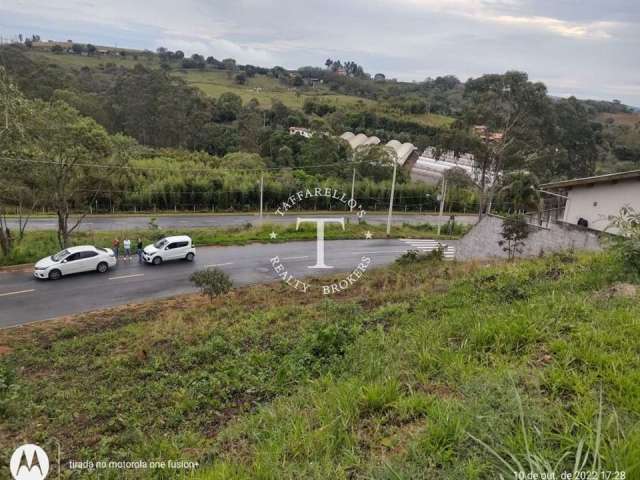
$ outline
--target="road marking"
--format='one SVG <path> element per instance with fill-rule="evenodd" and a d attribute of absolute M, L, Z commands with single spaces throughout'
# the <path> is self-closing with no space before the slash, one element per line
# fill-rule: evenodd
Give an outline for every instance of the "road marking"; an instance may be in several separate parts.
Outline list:
<path fill-rule="evenodd" d="M 108 278 L 109 280 L 122 279 L 136 277 L 144 276 L 144 274 L 133 274 L 129 275 L 125 275 L 121 276 L 111 277 Z"/>
<path fill-rule="evenodd" d="M 289 260 L 306 259 L 310 257 L 308 256 L 294 256 L 290 257 L 284 257 L 280 259 L 282 260 Z"/>
<path fill-rule="evenodd" d="M 392 250 L 378 251 L 358 252 L 354 252 L 351 254 L 357 255 L 370 254 L 374 254 L 401 253 L 405 253 L 407 252 L 406 248 L 405 250 Z"/>
<path fill-rule="evenodd" d="M 30 289 L 26 290 L 19 291 L 4 293 L 0 294 L 0 297 L 14 295 L 25 293 L 27 293 L 35 291 L 35 289 Z"/>
<path fill-rule="evenodd" d="M 232 265 L 234 263 L 232 262 L 225 262 L 227 263 L 223 263 L 215 264 L 205 265 L 205 268 L 219 267 L 222 266 Z"/>

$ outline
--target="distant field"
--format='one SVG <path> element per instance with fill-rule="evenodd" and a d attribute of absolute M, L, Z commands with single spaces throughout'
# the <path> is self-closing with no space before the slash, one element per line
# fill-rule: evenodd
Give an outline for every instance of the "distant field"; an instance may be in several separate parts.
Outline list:
<path fill-rule="evenodd" d="M 34 60 L 43 60 L 49 63 L 55 63 L 63 66 L 80 68 L 86 66 L 96 68 L 96 67 L 110 63 L 128 68 L 133 68 L 136 64 L 140 64 L 151 67 L 159 67 L 159 62 L 156 56 L 138 55 L 136 60 L 131 54 L 125 57 L 115 56 L 89 56 L 65 54 L 59 54 L 38 50 L 31 50 L 27 52 L 30 58 Z"/>
<path fill-rule="evenodd" d="M 360 109 L 371 108 L 382 114 L 431 126 L 447 126 L 453 122 L 454 118 L 433 114 L 406 115 L 389 112 L 382 103 L 365 98 L 334 93 L 323 87 L 297 90 L 282 84 L 276 79 L 266 75 L 257 75 L 251 78 L 243 85 L 236 84 L 230 72 L 208 69 L 206 70 L 173 70 L 174 76 L 182 78 L 189 84 L 198 88 L 208 96 L 216 98 L 226 92 L 232 92 L 240 96 L 244 103 L 255 98 L 262 107 L 270 107 L 275 99 L 290 108 L 301 109 L 307 98 L 320 98 L 325 102 L 336 106 Z M 157 68 L 160 64 L 157 57 L 140 54 L 136 58 L 130 54 L 125 57 L 105 56 L 89 56 L 65 54 L 57 54 L 40 50 L 32 50 L 27 53 L 33 60 L 43 60 L 49 63 L 55 63 L 70 68 L 80 68 L 84 66 L 95 68 L 110 63 L 132 69 L 137 63 L 152 68 Z"/>
<path fill-rule="evenodd" d="M 614 123 L 619 124 L 633 126 L 640 124 L 640 113 L 619 113 L 615 114 L 609 113 L 602 113 L 598 115 L 598 119 L 602 122 L 607 122 L 610 118 Z"/>
<path fill-rule="evenodd" d="M 360 106 L 375 105 L 375 101 L 358 97 L 330 93 L 327 89 L 321 88 L 310 90 L 298 90 L 280 84 L 277 79 L 264 75 L 257 75 L 252 78 L 248 78 L 245 85 L 235 84 L 229 72 L 217 70 L 198 71 L 190 70 L 181 70 L 175 76 L 181 76 L 190 84 L 199 88 L 206 94 L 215 98 L 226 92 L 231 91 L 237 94 L 245 101 L 256 98 L 262 106 L 270 106 L 273 100 L 279 100 L 289 108 L 302 108 L 306 98 L 315 98 L 322 97 L 324 101 L 340 106 Z"/>

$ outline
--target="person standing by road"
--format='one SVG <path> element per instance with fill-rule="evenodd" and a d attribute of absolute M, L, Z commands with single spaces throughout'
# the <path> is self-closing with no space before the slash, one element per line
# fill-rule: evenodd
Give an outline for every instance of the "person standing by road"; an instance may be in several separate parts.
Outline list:
<path fill-rule="evenodd" d="M 117 237 L 113 239 L 112 245 L 113 249 L 116 259 L 119 257 L 119 251 L 120 241 L 118 237 Z"/>
<path fill-rule="evenodd" d="M 139 263 L 143 263 L 143 245 L 142 241 L 140 237 L 138 237 L 137 242 L 137 252 Z"/>
<path fill-rule="evenodd" d="M 129 239 L 125 239 L 123 243 L 124 247 L 125 260 L 128 262 L 130 260 L 131 252 L 131 240 Z"/>

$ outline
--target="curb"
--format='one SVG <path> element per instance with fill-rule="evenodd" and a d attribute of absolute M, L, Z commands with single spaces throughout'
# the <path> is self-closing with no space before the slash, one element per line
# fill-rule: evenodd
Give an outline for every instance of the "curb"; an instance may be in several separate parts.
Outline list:
<path fill-rule="evenodd" d="M 32 270 L 35 264 L 18 264 L 20 265 L 16 265 L 6 266 L 0 267 L 0 273 L 4 273 L 19 272 Z"/>

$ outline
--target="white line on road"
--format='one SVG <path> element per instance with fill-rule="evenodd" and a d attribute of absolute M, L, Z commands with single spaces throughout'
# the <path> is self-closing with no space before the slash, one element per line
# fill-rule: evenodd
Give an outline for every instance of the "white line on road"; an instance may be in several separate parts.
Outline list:
<path fill-rule="evenodd" d="M 133 274 L 129 275 L 125 275 L 121 276 L 111 277 L 108 278 L 109 280 L 122 279 L 136 277 L 144 276 L 144 274 Z"/>
<path fill-rule="evenodd" d="M 405 250 L 392 250 L 378 251 L 358 252 L 353 252 L 354 255 L 373 254 L 380 254 L 401 253 L 405 253 L 407 252 L 406 248 Z"/>
<path fill-rule="evenodd" d="M 4 293 L 0 294 L 0 297 L 14 295 L 18 294 L 27 293 L 35 291 L 35 289 L 30 289 L 26 290 L 19 291 Z"/>
<path fill-rule="evenodd" d="M 290 257 L 284 257 L 280 259 L 282 260 L 289 260 L 306 259 L 310 257 L 308 256 L 294 256 Z"/>
<path fill-rule="evenodd" d="M 232 262 L 225 262 L 227 263 L 223 263 L 215 264 L 205 265 L 205 268 L 219 267 L 222 266 L 232 265 L 234 263 Z"/>

